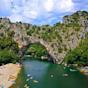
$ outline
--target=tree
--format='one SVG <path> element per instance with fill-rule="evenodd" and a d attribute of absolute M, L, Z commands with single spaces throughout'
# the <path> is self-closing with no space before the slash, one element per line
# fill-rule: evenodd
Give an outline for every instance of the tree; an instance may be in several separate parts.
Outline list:
<path fill-rule="evenodd" d="M 65 58 L 65 62 L 68 64 L 73 64 L 84 65 L 82 66 L 87 65 L 88 65 L 88 39 L 83 39 L 85 40 L 82 40 L 78 47 L 73 50 L 67 54 Z"/>

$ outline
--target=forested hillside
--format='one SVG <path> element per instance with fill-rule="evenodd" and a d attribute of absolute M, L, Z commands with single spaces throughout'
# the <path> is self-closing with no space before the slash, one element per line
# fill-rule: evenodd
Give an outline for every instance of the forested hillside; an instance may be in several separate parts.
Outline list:
<path fill-rule="evenodd" d="M 66 58 L 70 58 L 70 60 L 65 59 L 67 63 L 76 63 L 77 60 L 78 65 L 79 63 L 85 65 L 86 65 L 88 61 L 88 55 L 86 54 L 87 51 L 88 52 L 87 42 L 88 40 L 88 12 L 84 11 L 78 11 L 76 12 L 69 16 L 69 15 L 63 17 L 63 21 L 62 23 L 60 22 L 57 23 L 52 26 L 48 25 L 44 25 L 40 26 L 24 23 L 19 22 L 15 23 L 11 23 L 9 19 L 5 18 L 1 18 L 0 21 L 0 37 L 1 35 L 0 44 L 0 56 L 3 63 L 2 57 L 3 59 L 4 55 L 1 55 L 5 52 L 9 53 L 11 52 L 12 54 L 11 58 L 15 59 L 12 56 L 14 56 L 18 51 L 18 47 L 20 48 L 26 46 L 32 42 L 33 43 L 34 43 L 38 42 L 44 46 L 49 53 L 54 59 L 54 62 L 57 63 L 61 63 L 65 60 L 64 59 L 66 55 Z M 76 56 L 69 53 L 75 54 L 73 53 L 76 49 L 77 47 L 77 53 L 78 57 L 74 58 L 77 59 L 75 60 L 72 58 Z M 81 49 L 84 52 L 85 50 L 85 53 L 81 53 L 83 54 L 81 55 L 80 56 Z M 79 57 L 82 57 L 82 60 L 81 59 L 81 58 L 78 60 Z M 82 44 L 82 41 L 86 41 L 84 42 Z M 6 54 L 5 57 L 7 57 Z M 85 61 L 83 61 L 84 60 L 85 58 Z M 80 50 L 79 48 L 81 48 Z M 18 46 L 17 45 L 18 43 Z M 81 61 L 83 62 L 80 62 Z"/>

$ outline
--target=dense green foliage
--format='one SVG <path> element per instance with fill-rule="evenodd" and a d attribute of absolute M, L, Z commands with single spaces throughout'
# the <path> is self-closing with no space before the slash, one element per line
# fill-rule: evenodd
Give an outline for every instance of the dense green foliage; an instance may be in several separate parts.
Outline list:
<path fill-rule="evenodd" d="M 18 61 L 18 57 L 19 59 L 18 55 L 19 47 L 18 49 L 18 44 L 13 40 L 11 35 L 9 35 L 11 34 L 12 32 L 10 34 L 10 32 L 9 31 L 4 34 L 2 35 L 4 36 L 0 36 L 0 65 L 3 64 L 10 63 L 11 62 L 16 63 L 14 62 Z M 9 34 L 6 33 L 9 33 Z"/>
<path fill-rule="evenodd" d="M 77 41 L 76 40 L 77 37 L 77 40 L 81 40 L 85 38 L 85 37 L 88 38 L 88 32 L 85 31 L 87 30 L 84 30 L 88 24 L 88 12 L 84 11 L 78 11 L 76 12 L 71 15 L 64 16 L 64 17 L 63 21 L 65 22 L 61 23 L 59 22 L 52 26 L 49 25 L 37 26 L 34 25 L 34 26 L 28 28 L 27 30 L 27 34 L 30 36 L 36 36 L 38 38 L 42 39 L 47 42 L 50 43 L 51 43 L 51 45 L 54 51 L 58 50 L 57 51 L 59 55 L 60 54 L 64 52 L 68 53 L 67 52 L 69 51 L 70 52 L 66 55 L 65 60 L 68 64 L 74 64 L 83 65 L 87 65 L 88 63 L 88 58 L 87 56 L 88 50 L 86 50 L 87 48 L 87 43 L 86 45 L 87 41 L 86 40 L 82 41 L 85 43 L 83 45 L 81 41 L 81 44 L 77 48 L 73 50 L 73 47 L 71 47 L 70 46 L 72 46 L 71 42 L 75 42 L 74 46 L 75 46 Z M 56 49 L 54 48 L 57 47 Z M 69 47 L 70 47 L 71 48 L 67 48 Z M 84 33 L 86 34 L 83 34 Z M 87 36 L 84 36 L 85 35 Z M 84 52 L 81 52 L 82 51 Z"/>
<path fill-rule="evenodd" d="M 88 39 L 83 39 L 85 40 L 82 40 L 78 47 L 68 53 L 65 58 L 65 62 L 68 64 L 73 64 L 82 65 L 80 66 L 88 65 Z"/>
<path fill-rule="evenodd" d="M 5 50 L 0 51 L 0 64 L 12 63 L 10 62 L 15 63 L 20 59 L 17 58 L 19 58 L 15 52 L 11 50 L 3 49 Z"/>
<path fill-rule="evenodd" d="M 72 14 L 73 15 L 68 15 L 63 17 L 63 22 L 59 22 L 53 25 L 54 26 L 48 25 L 44 25 L 40 26 L 29 24 L 19 22 L 15 23 L 11 23 L 9 19 L 3 18 L 0 19 L 0 55 L 1 63 L 5 63 L 5 60 L 3 59 L 6 59 L 5 57 L 9 57 L 11 56 L 10 60 L 7 59 L 10 63 L 11 62 L 15 62 L 11 60 L 17 59 L 18 55 L 19 47 L 18 49 L 18 44 L 22 49 L 33 40 L 33 42 L 37 42 L 37 41 L 41 43 L 40 41 L 42 41 L 43 45 L 47 46 L 46 47 L 51 53 L 54 58 L 57 59 L 58 62 L 60 62 L 59 60 L 63 59 L 66 54 L 67 54 L 65 61 L 68 63 L 72 63 L 72 64 L 76 63 L 80 65 L 87 65 L 87 52 L 88 52 L 85 47 L 82 43 L 75 49 L 74 49 L 82 39 L 88 38 L 88 29 L 85 27 L 88 27 L 88 12 L 84 11 L 78 11 Z M 47 54 L 47 50 L 46 52 L 45 47 L 43 47 L 38 44 L 33 44 L 32 46 L 31 44 L 27 51 L 27 55 L 28 54 L 34 57 L 40 57 L 44 55 L 46 56 Z M 16 58 L 13 58 L 10 54 L 7 53 L 11 53 L 10 52 L 13 54 L 14 52 L 14 55 L 13 56 Z M 85 52 L 86 53 L 82 53 L 81 50 L 84 50 Z M 5 52 L 8 54 L 4 55 L 3 53 Z M 23 53 L 23 52 L 19 52 L 21 54 L 20 57 Z M 17 41 L 17 43 L 15 42 L 16 41 Z M 66 53 L 69 52 L 68 54 Z M 3 55 L 2 57 L 2 53 Z M 13 59 L 11 59 L 12 57 Z M 86 59 L 83 59 L 84 58 Z M 15 39 L 15 41 L 14 40 Z"/>
<path fill-rule="evenodd" d="M 82 26 L 84 26 L 85 23 L 83 22 L 86 21 L 88 18 L 88 12 L 84 11 L 78 11 L 73 14 L 69 16 L 64 16 L 64 20 L 67 22 L 63 23 L 65 22 L 61 23 L 59 22 L 55 24 L 52 26 L 48 25 L 44 25 L 40 26 L 33 25 L 26 29 L 27 34 L 30 36 L 35 36 L 39 38 L 41 38 L 46 41 L 48 42 L 52 42 L 55 41 L 59 43 L 60 44 L 61 44 L 63 40 L 62 39 L 63 36 L 64 36 L 67 34 L 65 33 L 69 33 L 67 35 L 69 34 L 70 30 L 72 31 L 73 29 L 73 34 L 75 32 L 79 32 Z M 62 37 L 62 33 L 63 35 Z"/>
<path fill-rule="evenodd" d="M 39 58 L 40 60 L 41 56 L 47 56 L 48 55 L 47 51 L 44 46 L 40 45 L 42 44 L 35 43 L 37 44 L 31 44 L 28 49 L 26 53 L 27 54 L 32 56 L 30 57 Z"/>

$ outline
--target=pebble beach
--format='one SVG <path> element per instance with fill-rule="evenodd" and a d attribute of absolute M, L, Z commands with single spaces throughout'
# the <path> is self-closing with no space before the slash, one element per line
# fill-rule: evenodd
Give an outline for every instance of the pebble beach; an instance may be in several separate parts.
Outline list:
<path fill-rule="evenodd" d="M 13 84 L 14 84 L 17 77 L 19 73 L 21 68 L 20 64 L 15 64 L 9 63 L 11 64 L 5 64 L 7 65 L 0 66 L 0 88 L 8 88 Z"/>

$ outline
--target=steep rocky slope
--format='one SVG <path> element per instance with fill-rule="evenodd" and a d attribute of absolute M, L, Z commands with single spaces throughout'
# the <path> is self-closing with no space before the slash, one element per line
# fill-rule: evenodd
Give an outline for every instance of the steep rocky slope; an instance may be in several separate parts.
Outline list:
<path fill-rule="evenodd" d="M 9 19 L 5 18 L 1 18 L 0 21 L 0 36 L 4 33 L 9 30 L 10 31 L 14 31 L 15 33 L 15 35 L 13 37 L 15 41 L 19 44 L 19 48 L 21 48 L 28 45 L 28 44 L 33 43 L 39 42 L 40 43 L 45 46 L 50 55 L 55 59 L 52 60 L 56 63 L 60 63 L 58 64 L 62 63 L 64 58 L 67 53 L 77 47 L 82 39 L 88 38 L 88 12 L 84 11 L 78 11 L 73 14 L 69 16 L 64 16 L 63 19 L 63 23 L 56 23 L 56 24 L 52 26 L 46 25 L 38 26 L 30 24 L 23 23 L 19 22 L 15 23 L 11 23 Z"/>

